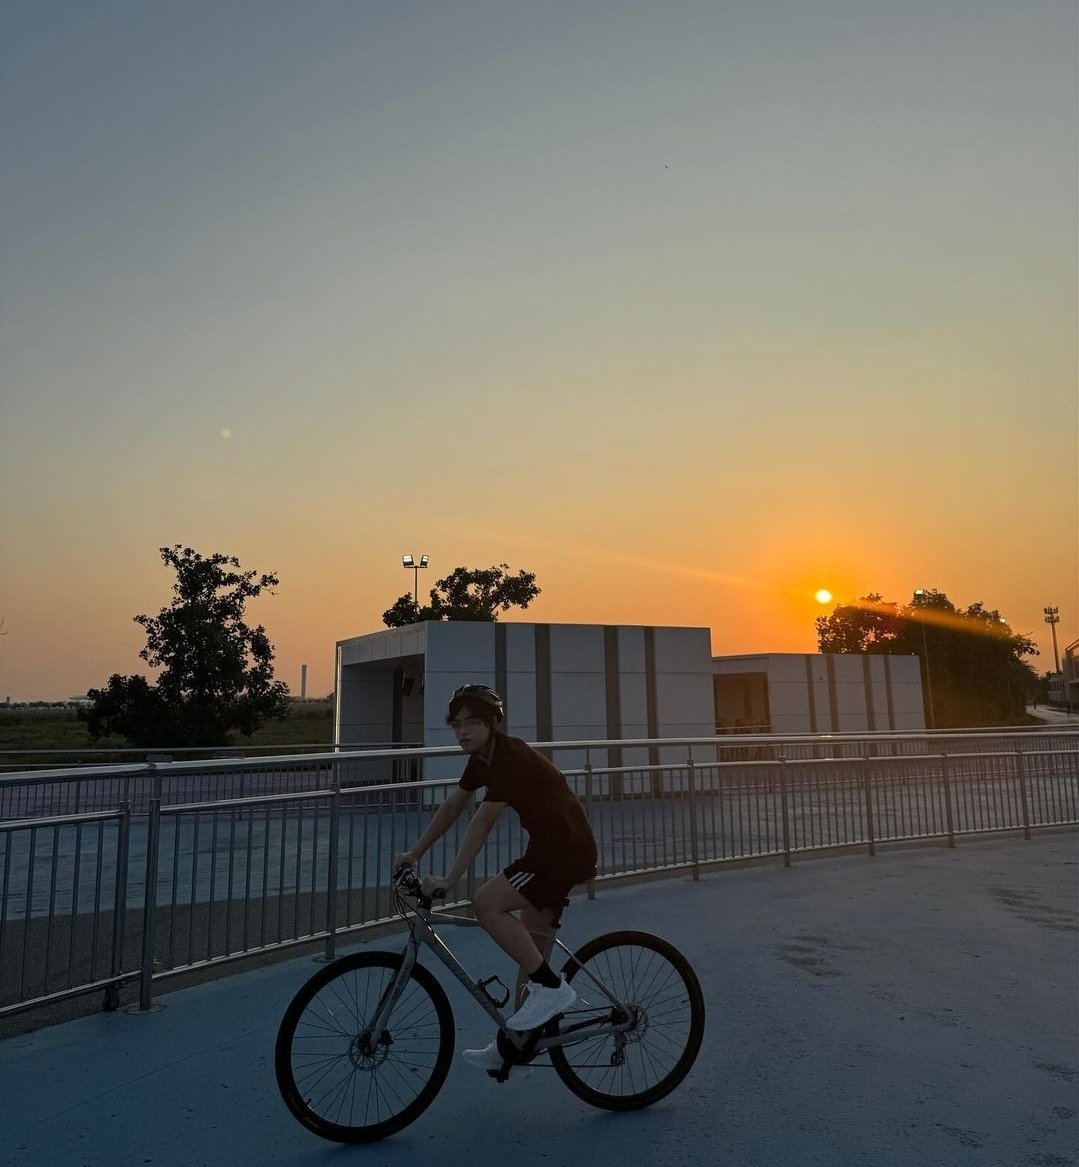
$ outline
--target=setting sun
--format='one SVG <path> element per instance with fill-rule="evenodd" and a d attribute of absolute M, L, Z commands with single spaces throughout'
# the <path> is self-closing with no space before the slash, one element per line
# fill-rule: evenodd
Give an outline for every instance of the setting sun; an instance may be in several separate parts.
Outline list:
<path fill-rule="evenodd" d="M 832 593 L 826 589 L 822 588 L 816 591 L 815 596 L 816 601 L 821 604 L 826 604 L 832 601 Z"/>

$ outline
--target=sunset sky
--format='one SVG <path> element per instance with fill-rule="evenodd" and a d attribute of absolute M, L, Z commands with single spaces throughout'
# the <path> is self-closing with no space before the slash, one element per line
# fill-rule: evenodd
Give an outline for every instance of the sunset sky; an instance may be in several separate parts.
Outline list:
<path fill-rule="evenodd" d="M 401 553 L 430 554 L 421 590 L 459 565 L 534 570 L 543 595 L 519 620 L 710 626 L 714 654 L 816 650 L 817 588 L 847 600 L 871 591 L 905 603 L 917 587 L 942 589 L 961 607 L 981 599 L 1041 646 L 1038 671 L 1053 667 L 1044 605 L 1060 607 L 1059 645 L 1079 637 L 1079 391 L 1077 387 L 1077 15 L 1074 0 L 653 0 L 293 0 L 1 0 L 0 476 L 5 512 L 0 547 L 0 700 L 63 699 L 143 667 L 135 615 L 167 604 L 172 580 L 156 549 L 177 542 L 280 575 L 281 587 L 248 610 L 276 644 L 278 673 L 297 693 L 305 662 L 310 696 L 330 692 L 336 640 L 381 629 L 381 612 L 413 585 Z"/>

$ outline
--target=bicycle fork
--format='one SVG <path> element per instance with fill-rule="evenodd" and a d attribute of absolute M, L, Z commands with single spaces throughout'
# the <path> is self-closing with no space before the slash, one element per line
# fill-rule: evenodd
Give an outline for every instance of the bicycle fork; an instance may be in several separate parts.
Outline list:
<path fill-rule="evenodd" d="M 404 992 L 417 958 L 417 942 L 412 935 L 402 951 L 401 965 L 382 994 L 373 1017 L 356 1039 L 356 1043 L 361 1056 L 374 1058 L 380 1045 L 392 1045 L 392 1037 L 387 1029 L 390 1016 Z"/>

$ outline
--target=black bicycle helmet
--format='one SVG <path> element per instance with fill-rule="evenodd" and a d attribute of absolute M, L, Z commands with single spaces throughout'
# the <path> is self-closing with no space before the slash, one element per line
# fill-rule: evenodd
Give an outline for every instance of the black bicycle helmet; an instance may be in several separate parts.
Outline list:
<path fill-rule="evenodd" d="M 450 697 L 448 709 L 448 718 L 455 714 L 457 706 L 465 703 L 474 704 L 478 703 L 489 708 L 494 714 L 496 725 L 504 720 L 505 713 L 503 700 L 499 694 L 489 686 L 483 684 L 469 683 L 460 686 L 454 690 Z"/>

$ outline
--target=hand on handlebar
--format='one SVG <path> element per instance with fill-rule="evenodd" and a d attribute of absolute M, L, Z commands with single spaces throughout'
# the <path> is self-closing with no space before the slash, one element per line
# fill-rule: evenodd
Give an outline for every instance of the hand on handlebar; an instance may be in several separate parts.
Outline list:
<path fill-rule="evenodd" d="M 452 885 L 444 876 L 427 876 L 422 879 L 421 883 L 423 894 L 433 899 L 442 898 L 446 898 L 448 892 Z"/>
<path fill-rule="evenodd" d="M 405 851 L 395 855 L 392 864 L 392 869 L 394 873 L 398 872 L 402 867 L 407 867 L 415 870 L 418 866 L 419 859 L 412 851 Z"/>
<path fill-rule="evenodd" d="M 443 877 L 429 876 L 420 879 L 416 871 L 417 860 L 411 852 L 404 852 L 394 857 L 392 882 L 394 887 L 408 895 L 420 894 L 429 900 L 445 898 L 451 883 Z"/>

